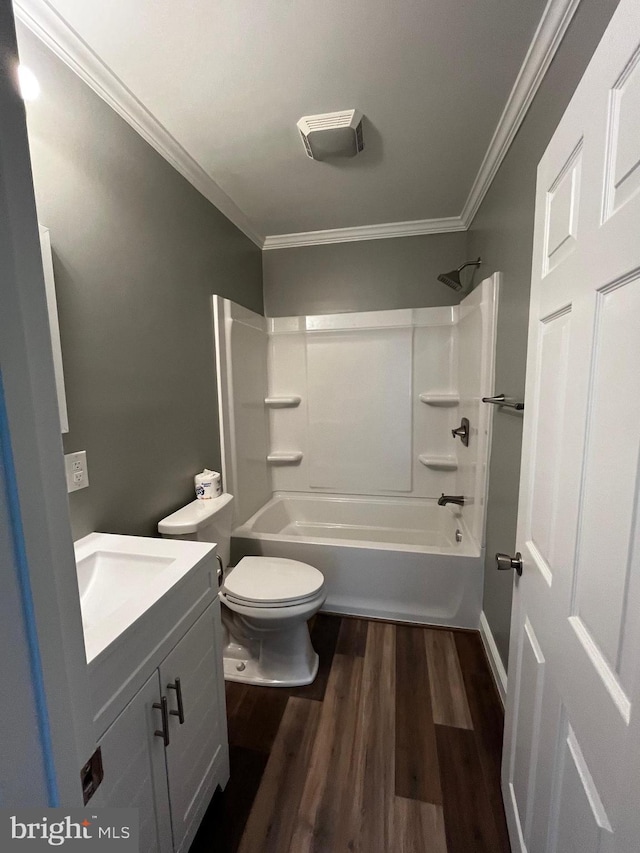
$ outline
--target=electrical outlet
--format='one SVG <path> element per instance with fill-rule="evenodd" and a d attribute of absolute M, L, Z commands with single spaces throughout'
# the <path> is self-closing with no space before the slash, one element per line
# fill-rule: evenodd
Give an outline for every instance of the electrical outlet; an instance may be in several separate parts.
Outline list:
<path fill-rule="evenodd" d="M 65 455 L 65 468 L 68 492 L 74 491 L 88 487 L 89 483 L 86 455 L 85 450 Z"/>

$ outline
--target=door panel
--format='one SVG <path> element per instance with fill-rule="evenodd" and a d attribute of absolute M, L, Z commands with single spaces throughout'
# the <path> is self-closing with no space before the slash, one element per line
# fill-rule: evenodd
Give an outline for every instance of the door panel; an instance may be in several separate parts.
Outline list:
<path fill-rule="evenodd" d="M 513 850 L 548 853 L 637 853 L 640 824 L 637 805 L 640 755 L 640 721 L 634 707 L 640 703 L 640 549 L 637 515 L 640 492 L 640 83 L 640 21 L 637 0 L 622 0 L 538 168 L 521 486 L 516 547 L 522 552 L 524 572 L 515 583 L 506 728 L 503 785 Z"/>
<path fill-rule="evenodd" d="M 175 714 L 170 716 L 170 743 L 166 750 L 167 765 L 175 850 L 186 848 L 191 839 L 218 782 L 228 779 L 228 757 L 220 629 L 220 605 L 217 599 L 196 622 L 159 668 L 163 694 L 168 696 L 170 710 L 178 711 L 177 690 L 168 687 L 179 677 L 184 709 L 184 725 Z M 224 768 L 221 775 L 216 771 L 219 766 Z"/>
<path fill-rule="evenodd" d="M 613 673 L 618 672 L 626 592 L 630 567 L 630 544 L 640 436 L 640 398 L 623 390 L 633 388 L 640 365 L 640 336 L 638 326 L 640 311 L 640 289 L 636 277 L 598 292 L 596 298 L 596 321 L 593 347 L 594 355 L 590 394 L 587 404 L 587 443 L 585 451 L 583 492 L 578 523 L 580 531 L 578 549 L 580 571 L 572 613 L 580 618 L 591 638 L 602 651 Z M 600 452 L 610 444 L 614 452 Z M 607 536 L 602 535 L 603 529 L 609 531 Z"/>
<path fill-rule="evenodd" d="M 526 620 L 524 626 L 522 640 L 522 653 L 520 665 L 520 710 L 518 716 L 517 737 L 515 743 L 513 778 L 514 798 L 519 810 L 518 817 L 522 834 L 527 844 L 530 837 L 535 797 L 536 779 L 540 734 L 540 719 L 544 687 L 544 669 L 545 661 L 531 624 Z"/>
<path fill-rule="evenodd" d="M 541 321 L 540 338 L 540 392 L 534 442 L 534 448 L 540 448 L 541 453 L 533 459 L 533 490 L 529 536 L 539 555 L 539 566 L 551 584 L 555 564 L 555 550 L 556 526 L 559 522 L 557 504 L 561 474 L 560 459 L 562 451 L 562 404 L 566 394 L 568 350 L 571 316 L 570 305 Z"/>
<path fill-rule="evenodd" d="M 161 728 L 160 712 L 152 707 L 160 701 L 160 686 L 158 672 L 156 671 L 107 730 L 100 741 L 104 771 L 104 779 L 96 795 L 96 804 L 101 806 L 137 808 L 139 816 L 139 853 L 172 853 L 172 837 L 163 739 L 155 736 L 155 731 Z"/>
<path fill-rule="evenodd" d="M 611 827 L 592 777 L 587 766 L 573 729 L 567 724 L 559 755 L 560 781 L 558 787 L 558 799 L 557 820 L 553 828 L 553 834 L 550 850 L 554 853 L 562 853 L 567 850 L 579 850 L 583 853 L 599 853 L 604 833 L 611 835 Z"/>
<path fill-rule="evenodd" d="M 548 189 L 545 228 L 545 253 L 544 270 L 545 274 L 559 265 L 575 250 L 578 233 L 578 218 L 583 139 L 580 139 Z"/>
<path fill-rule="evenodd" d="M 640 51 L 635 53 L 613 86 L 610 105 L 607 160 L 604 219 L 608 218 L 640 189 L 640 136 L 637 131 L 640 126 L 640 72 L 638 68 L 640 57 Z"/>

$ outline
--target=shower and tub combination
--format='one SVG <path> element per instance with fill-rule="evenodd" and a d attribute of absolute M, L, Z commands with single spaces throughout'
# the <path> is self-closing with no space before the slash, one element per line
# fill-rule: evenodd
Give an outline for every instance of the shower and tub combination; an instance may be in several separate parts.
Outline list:
<path fill-rule="evenodd" d="M 492 395 L 499 273 L 483 282 L 456 306 L 297 317 L 265 318 L 216 295 L 213 299 L 224 488 L 235 496 L 231 565 L 245 556 L 286 557 L 316 566 L 327 581 L 324 611 L 431 624 L 478 628 L 482 601 L 484 533 L 492 406 L 483 405 L 481 397 Z"/>

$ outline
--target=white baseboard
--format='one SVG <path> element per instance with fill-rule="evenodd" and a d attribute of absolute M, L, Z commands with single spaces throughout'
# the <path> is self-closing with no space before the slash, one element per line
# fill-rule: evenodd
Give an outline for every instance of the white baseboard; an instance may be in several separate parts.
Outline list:
<path fill-rule="evenodd" d="M 480 631 L 481 637 L 490 665 L 497 689 L 504 706 L 506 701 L 507 687 L 507 674 L 501 658 L 490 627 L 484 611 L 480 613 Z"/>

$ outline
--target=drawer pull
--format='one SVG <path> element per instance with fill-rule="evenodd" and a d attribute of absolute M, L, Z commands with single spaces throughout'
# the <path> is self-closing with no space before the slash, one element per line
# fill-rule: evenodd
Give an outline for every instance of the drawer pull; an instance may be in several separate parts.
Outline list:
<path fill-rule="evenodd" d="M 154 735 L 158 737 L 162 737 L 165 747 L 169 746 L 170 742 L 169 734 L 168 703 L 166 696 L 162 696 L 160 703 L 153 703 L 153 708 L 161 711 L 162 719 L 162 730 L 155 730 Z"/>
<path fill-rule="evenodd" d="M 178 709 L 178 711 L 172 710 L 169 713 L 174 716 L 178 716 L 180 724 L 184 724 L 185 720 L 183 701 L 180 678 L 175 678 L 174 683 L 169 683 L 166 688 L 176 690 Z"/>

